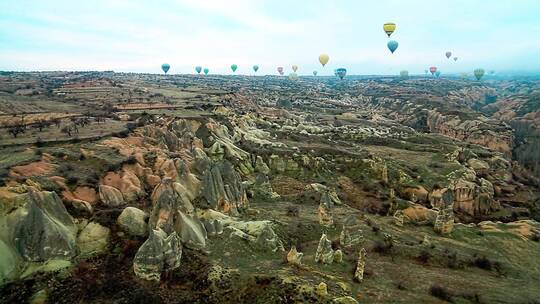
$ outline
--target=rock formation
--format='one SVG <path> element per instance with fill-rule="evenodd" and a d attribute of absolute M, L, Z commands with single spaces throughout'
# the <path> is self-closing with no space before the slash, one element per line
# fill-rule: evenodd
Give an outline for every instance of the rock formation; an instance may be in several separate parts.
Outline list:
<path fill-rule="evenodd" d="M 334 252 L 332 248 L 332 244 L 330 240 L 327 238 L 326 234 L 323 233 L 320 239 L 315 256 L 315 260 L 317 263 L 330 264 L 333 262 L 334 256 Z"/>
<path fill-rule="evenodd" d="M 135 274 L 140 278 L 147 280 L 160 281 L 162 274 L 172 271 L 180 266 L 182 251 L 182 247 L 180 239 L 175 231 L 168 236 L 160 229 L 156 230 L 152 229 L 150 233 L 149 237 L 138 250 L 135 256 L 133 265 Z"/>

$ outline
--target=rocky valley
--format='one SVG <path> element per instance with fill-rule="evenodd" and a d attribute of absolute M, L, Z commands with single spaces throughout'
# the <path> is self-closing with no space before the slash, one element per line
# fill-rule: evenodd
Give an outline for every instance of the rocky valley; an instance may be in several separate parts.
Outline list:
<path fill-rule="evenodd" d="M 538 303 L 540 292 L 540 78 L 526 77 L 511 79 L 488 77 L 482 82 L 455 78 L 407 77 L 302 77 L 294 81 L 278 76 L 163 75 L 102 72 L 63 72 L 0 73 L 0 303 L 500 303 Z"/>

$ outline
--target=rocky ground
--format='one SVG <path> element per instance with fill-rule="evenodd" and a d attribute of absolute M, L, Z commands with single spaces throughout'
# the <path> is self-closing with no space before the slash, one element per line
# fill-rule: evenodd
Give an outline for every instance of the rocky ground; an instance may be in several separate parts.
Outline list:
<path fill-rule="evenodd" d="M 454 79 L 351 77 L 343 81 L 331 77 L 306 77 L 293 82 L 283 77 L 201 76 L 53 72 L 49 73 L 3 73 L 0 77 L 0 176 L 0 303 L 529 303 L 538 303 L 540 266 L 540 208 L 538 139 L 540 79 L 531 78 L 477 82 Z"/>

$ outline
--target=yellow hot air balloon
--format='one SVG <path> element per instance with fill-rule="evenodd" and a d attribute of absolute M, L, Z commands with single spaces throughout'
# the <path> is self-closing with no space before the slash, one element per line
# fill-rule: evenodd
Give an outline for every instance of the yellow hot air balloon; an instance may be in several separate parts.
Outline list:
<path fill-rule="evenodd" d="M 319 57 L 319 61 L 322 65 L 323 67 L 327 64 L 329 60 L 329 56 L 326 54 L 321 54 Z"/>
<path fill-rule="evenodd" d="M 393 32 L 394 32 L 396 28 L 396 24 L 394 23 L 385 23 L 383 26 L 384 31 L 385 31 L 388 36 L 389 38 Z"/>
<path fill-rule="evenodd" d="M 298 66 L 296 65 L 292 65 L 292 69 L 295 73 L 298 69 Z"/>

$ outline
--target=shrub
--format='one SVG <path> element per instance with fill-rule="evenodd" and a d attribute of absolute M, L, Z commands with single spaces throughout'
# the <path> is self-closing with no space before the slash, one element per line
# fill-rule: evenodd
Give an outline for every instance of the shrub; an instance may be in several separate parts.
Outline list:
<path fill-rule="evenodd" d="M 449 291 L 444 287 L 437 284 L 435 284 L 430 287 L 429 291 L 430 295 L 440 299 L 441 300 L 449 302 L 453 302 L 451 292 Z"/>
<path fill-rule="evenodd" d="M 389 254 L 392 252 L 393 244 L 389 242 L 376 241 L 373 247 L 372 246 L 372 251 L 381 254 Z"/>
<path fill-rule="evenodd" d="M 69 185 L 76 185 L 78 182 L 78 177 L 74 176 L 68 176 L 66 180 L 66 184 Z"/>
<path fill-rule="evenodd" d="M 431 254 L 426 250 L 422 250 L 417 258 L 421 263 L 425 264 L 429 263 L 430 257 L 431 259 Z"/>
<path fill-rule="evenodd" d="M 492 261 L 485 256 L 478 256 L 474 255 L 471 264 L 479 268 L 486 270 L 492 270 L 493 268 L 493 266 Z"/>

